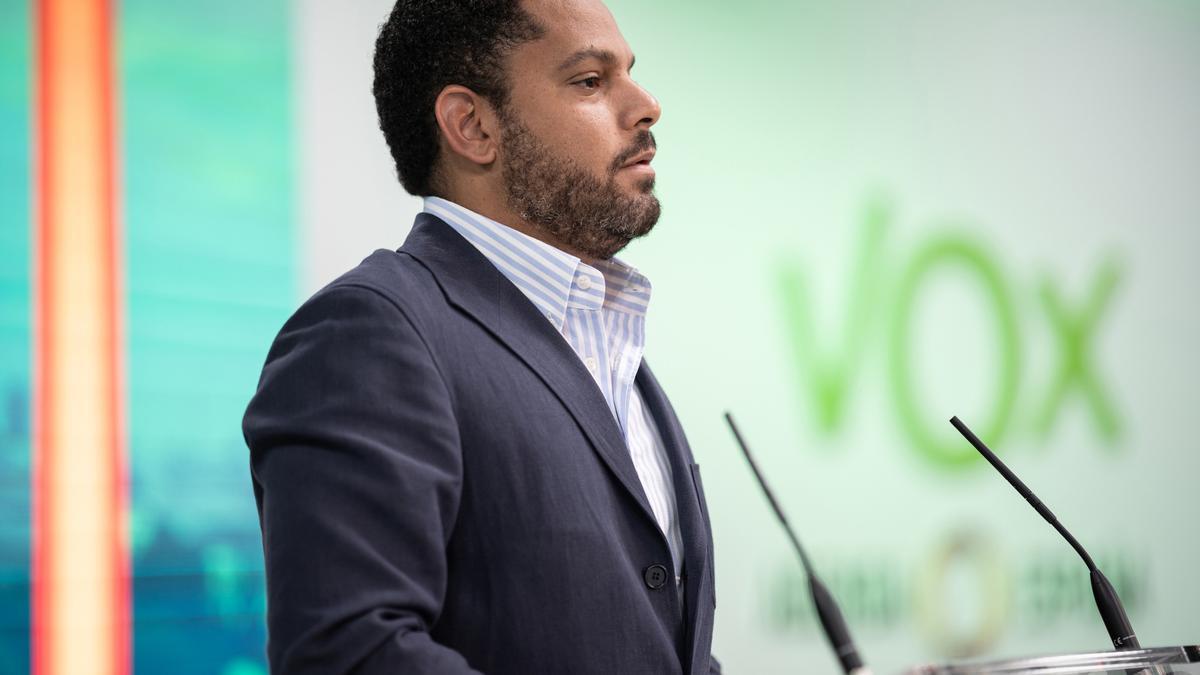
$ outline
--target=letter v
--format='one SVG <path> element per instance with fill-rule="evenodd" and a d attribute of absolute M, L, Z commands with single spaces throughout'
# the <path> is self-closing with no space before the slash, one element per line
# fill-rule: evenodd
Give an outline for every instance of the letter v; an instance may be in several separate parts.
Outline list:
<path fill-rule="evenodd" d="M 815 408 L 817 425 L 822 432 L 831 433 L 839 427 L 843 418 L 849 385 L 862 359 L 874 317 L 872 310 L 876 303 L 881 273 L 880 258 L 885 226 L 889 218 L 887 206 L 881 199 L 872 199 L 867 204 L 862 223 L 863 236 L 849 294 L 840 340 L 831 340 L 828 349 L 822 349 L 817 345 L 814 305 L 798 264 L 786 262 L 778 266 L 776 277 L 783 301 L 783 317 L 791 340 L 800 386 L 811 394 Z"/>

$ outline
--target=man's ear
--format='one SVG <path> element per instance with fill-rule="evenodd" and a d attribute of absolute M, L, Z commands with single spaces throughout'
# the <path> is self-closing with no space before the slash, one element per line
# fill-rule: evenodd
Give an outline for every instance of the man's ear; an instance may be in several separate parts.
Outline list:
<path fill-rule="evenodd" d="M 449 85 L 440 92 L 435 102 L 435 117 L 442 136 L 451 152 L 475 164 L 486 165 L 493 163 L 497 156 L 497 133 L 496 118 L 492 106 L 472 90 L 459 85 Z"/>

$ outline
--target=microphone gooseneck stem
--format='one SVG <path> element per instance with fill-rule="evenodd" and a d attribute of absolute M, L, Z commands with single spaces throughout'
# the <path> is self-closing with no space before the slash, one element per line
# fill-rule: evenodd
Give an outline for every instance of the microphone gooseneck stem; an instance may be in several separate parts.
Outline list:
<path fill-rule="evenodd" d="M 960 420 L 956 416 L 951 418 L 950 422 L 968 441 L 1018 492 L 1029 504 L 1063 536 L 1082 559 L 1090 571 L 1095 571 L 1097 568 L 1089 554 L 1075 538 L 1058 520 L 1053 513 L 994 453 Z"/>
<path fill-rule="evenodd" d="M 1120 650 L 1139 649 L 1140 645 L 1115 590 L 1080 543 L 1058 520 L 1047 506 L 960 420 L 955 416 L 949 421 L 955 428 L 1017 491 L 1045 520 L 1051 524 L 1079 555 L 1089 569 L 1093 594 L 1100 614 L 1115 649 Z"/>
<path fill-rule="evenodd" d="M 771 507 L 778 519 L 782 524 L 789 539 L 800 559 L 805 572 L 809 577 L 813 576 L 814 570 L 806 553 L 790 525 L 784 512 L 749 450 L 748 445 L 745 441 L 731 414 L 727 412 L 725 418 L 734 436 Z"/>
<path fill-rule="evenodd" d="M 726 411 L 725 419 L 755 476 L 774 513 L 782 525 L 798 556 L 807 578 L 814 608 L 827 638 L 844 672 L 848 675 L 869 675 L 870 671 L 865 666 L 850 635 L 848 627 L 840 610 L 832 595 L 817 576 L 805 551 L 789 522 L 782 508 L 754 459 L 731 414 Z"/>

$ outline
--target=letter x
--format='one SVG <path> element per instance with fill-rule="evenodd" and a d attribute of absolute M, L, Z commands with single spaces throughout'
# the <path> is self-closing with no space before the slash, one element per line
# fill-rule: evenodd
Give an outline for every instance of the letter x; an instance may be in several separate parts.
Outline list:
<path fill-rule="evenodd" d="M 1101 268 L 1085 305 L 1078 312 L 1071 312 L 1065 306 L 1059 294 L 1048 281 L 1042 283 L 1040 298 L 1051 326 L 1057 336 L 1060 356 L 1060 364 L 1036 423 L 1037 430 L 1044 436 L 1050 431 L 1068 391 L 1074 387 L 1079 388 L 1092 412 L 1102 437 L 1110 443 L 1120 435 L 1120 419 L 1093 366 L 1091 356 L 1092 341 L 1098 322 L 1109 303 L 1120 278 L 1118 266 L 1110 260 Z"/>

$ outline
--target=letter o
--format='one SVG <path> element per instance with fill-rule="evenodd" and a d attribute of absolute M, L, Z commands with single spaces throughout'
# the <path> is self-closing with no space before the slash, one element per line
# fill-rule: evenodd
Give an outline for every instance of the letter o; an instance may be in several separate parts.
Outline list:
<path fill-rule="evenodd" d="M 962 439 L 949 443 L 941 442 L 922 419 L 914 391 L 908 358 L 910 345 L 910 321 L 914 302 L 918 291 L 930 272 L 939 266 L 948 265 L 957 266 L 978 279 L 985 296 L 994 306 L 1000 346 L 1000 376 L 991 416 L 977 427 L 981 437 L 992 443 L 998 443 L 1008 426 L 1016 399 L 1019 362 L 1019 340 L 1015 312 L 999 270 L 978 245 L 959 236 L 944 235 L 930 241 L 916 253 L 900 280 L 892 314 L 890 342 L 890 377 L 893 397 L 902 427 L 920 451 L 936 466 L 949 469 L 959 469 L 974 465 L 981 457 Z"/>

